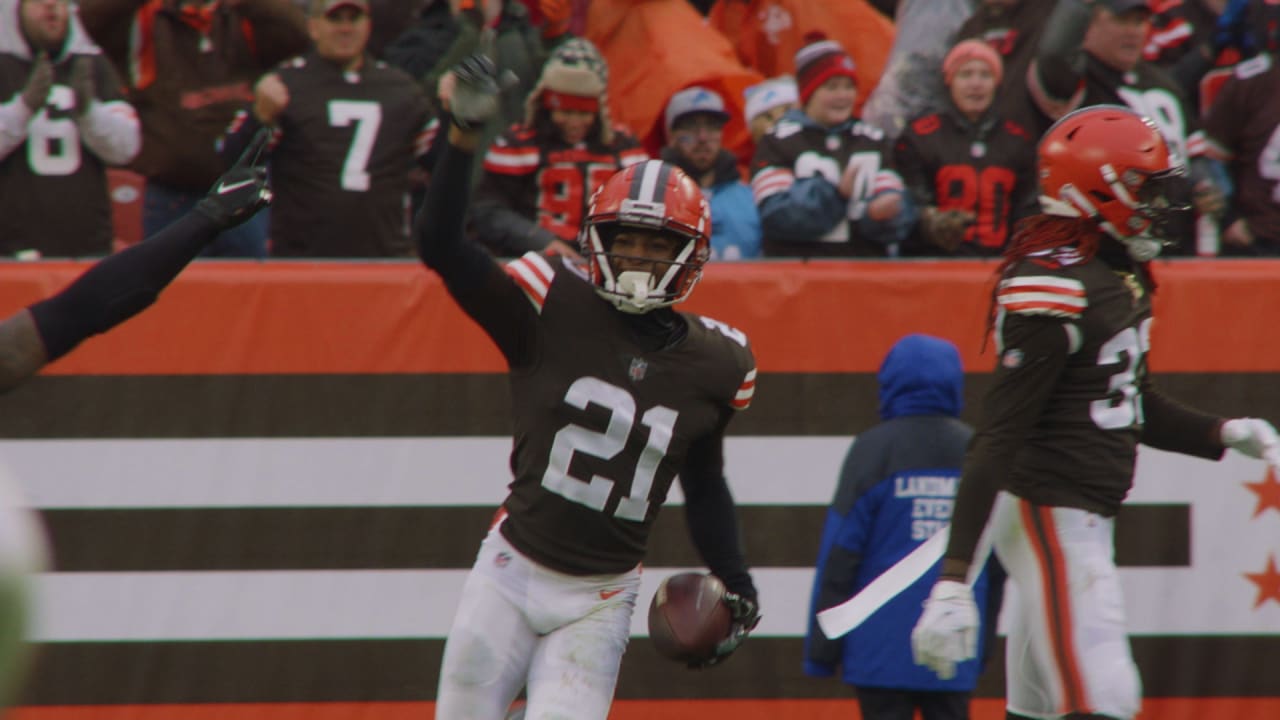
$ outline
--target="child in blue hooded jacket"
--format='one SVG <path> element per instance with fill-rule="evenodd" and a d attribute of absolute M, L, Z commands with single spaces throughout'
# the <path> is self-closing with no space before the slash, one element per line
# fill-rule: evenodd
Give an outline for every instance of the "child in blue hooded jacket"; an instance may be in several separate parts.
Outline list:
<path fill-rule="evenodd" d="M 974 430 L 958 417 L 962 405 L 963 373 L 958 351 L 952 342 L 916 333 L 900 339 L 888 353 L 878 373 L 881 423 L 858 435 L 846 457 L 825 524 L 817 564 L 805 648 L 805 672 L 814 677 L 832 677 L 839 667 L 843 681 L 855 687 L 864 720 L 911 719 L 918 708 L 926 720 L 967 720 L 969 700 L 982 668 L 978 658 L 959 664 L 954 678 L 944 680 L 913 661 L 909 636 L 938 572 L 937 565 L 846 636 L 832 641 L 816 627 L 815 613 L 846 601 L 949 522 L 963 458 Z M 975 597 L 992 627 L 999 604 L 999 580 L 988 598 L 990 566 L 976 583 Z"/>

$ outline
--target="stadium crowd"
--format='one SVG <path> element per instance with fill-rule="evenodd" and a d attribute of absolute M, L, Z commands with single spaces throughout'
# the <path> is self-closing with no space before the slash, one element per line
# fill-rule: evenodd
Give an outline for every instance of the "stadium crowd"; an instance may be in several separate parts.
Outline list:
<path fill-rule="evenodd" d="M 0 254 L 20 258 L 100 256 L 154 234 L 190 210 L 261 126 L 274 130 L 269 165 L 277 202 L 248 223 L 226 231 L 204 254 L 233 257 L 394 257 L 413 254 L 408 225 L 434 166 L 454 81 L 448 69 L 483 45 L 504 73 L 500 112 L 483 129 L 484 160 L 475 167 L 476 200 L 467 231 L 499 257 L 546 249 L 577 257 L 577 229 L 592 192 L 612 173 L 654 156 L 679 166 L 701 185 L 713 212 L 713 258 L 998 256 L 1019 220 L 1038 209 L 1034 160 L 1037 140 L 1054 120 L 1084 105 L 1123 104 L 1152 119 L 1185 163 L 1187 201 L 1194 209 L 1168 240 L 1167 255 L 1280 255 L 1280 102 L 1277 98 L 1280 5 L 1262 0 L 923 0 L 803 2 L 799 0 L 83 0 L 0 0 Z"/>

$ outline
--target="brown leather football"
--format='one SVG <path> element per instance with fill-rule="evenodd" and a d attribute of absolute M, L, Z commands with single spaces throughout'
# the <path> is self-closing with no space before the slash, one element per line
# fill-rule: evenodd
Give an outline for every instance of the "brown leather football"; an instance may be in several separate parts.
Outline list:
<path fill-rule="evenodd" d="M 731 625 L 731 612 L 722 599 L 726 589 L 719 579 L 711 575 L 689 572 L 669 576 L 660 584 L 650 604 L 648 619 L 649 635 L 659 653 L 667 658 L 686 663 L 706 660 L 713 656 L 716 646 L 729 636 Z"/>

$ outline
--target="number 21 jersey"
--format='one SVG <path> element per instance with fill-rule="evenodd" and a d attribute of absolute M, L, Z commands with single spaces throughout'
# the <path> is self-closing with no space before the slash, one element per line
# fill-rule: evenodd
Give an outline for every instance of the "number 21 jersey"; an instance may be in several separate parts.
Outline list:
<path fill-rule="evenodd" d="M 524 332 L 533 359 L 511 373 L 514 442 L 511 484 L 501 531 L 517 549 L 552 569 L 575 575 L 618 573 L 634 568 L 643 557 L 650 528 L 676 474 L 683 471 L 691 446 L 711 438 L 717 443 L 733 411 L 747 408 L 754 391 L 755 364 L 744 334 L 709 318 L 673 312 L 675 321 L 687 323 L 686 337 L 669 347 L 647 350 L 630 325 L 637 318 L 622 313 L 597 295 L 594 287 L 564 261 L 531 252 L 507 266 L 508 273 L 522 289 L 533 311 L 504 313 L 511 321 L 533 325 Z M 697 481 L 684 474 L 684 483 Z"/>

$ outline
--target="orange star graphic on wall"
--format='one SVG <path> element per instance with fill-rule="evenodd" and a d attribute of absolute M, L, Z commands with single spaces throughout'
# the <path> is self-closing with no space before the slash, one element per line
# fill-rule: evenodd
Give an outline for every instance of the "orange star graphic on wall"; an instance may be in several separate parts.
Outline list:
<path fill-rule="evenodd" d="M 1253 516 L 1255 518 L 1269 508 L 1280 512 L 1280 481 L 1278 483 L 1274 468 L 1269 468 L 1266 476 L 1262 481 L 1255 483 L 1245 483 L 1246 487 L 1258 496 L 1258 503 Z"/>
<path fill-rule="evenodd" d="M 1280 572 L 1277 568 L 1274 555 L 1269 555 L 1266 569 L 1261 573 L 1244 573 L 1246 578 L 1258 586 L 1258 594 L 1255 601 L 1254 608 L 1258 608 L 1268 600 L 1273 600 L 1280 605 Z"/>

